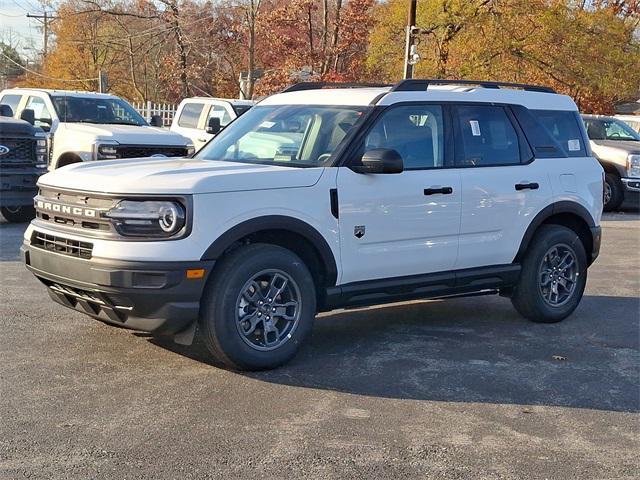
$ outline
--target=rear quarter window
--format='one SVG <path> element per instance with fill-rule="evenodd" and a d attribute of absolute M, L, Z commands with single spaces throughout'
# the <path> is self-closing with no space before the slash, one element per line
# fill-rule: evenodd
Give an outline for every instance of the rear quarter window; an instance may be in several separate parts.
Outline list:
<path fill-rule="evenodd" d="M 16 115 L 18 106 L 23 95 L 15 94 L 5 94 L 0 100 L 0 104 L 4 104 L 10 106 L 14 115 Z"/>
<path fill-rule="evenodd" d="M 587 149 L 582 134 L 577 113 L 573 111 L 545 110 L 532 110 L 531 112 L 546 131 L 556 142 L 566 156 L 571 157 L 580 157 L 587 156 Z"/>

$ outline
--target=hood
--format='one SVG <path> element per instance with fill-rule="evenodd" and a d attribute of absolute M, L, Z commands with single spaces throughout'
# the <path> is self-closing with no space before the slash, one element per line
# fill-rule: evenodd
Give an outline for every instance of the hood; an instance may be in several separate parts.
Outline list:
<path fill-rule="evenodd" d="M 627 156 L 631 153 L 640 153 L 640 142 L 636 141 L 597 140 L 590 140 L 591 148 L 595 156 L 601 160 L 614 162 L 621 165 L 626 165 Z"/>
<path fill-rule="evenodd" d="M 95 137 L 101 140 L 109 140 L 116 141 L 121 144 L 130 145 L 168 145 L 183 146 L 191 143 L 188 139 L 177 133 L 159 127 L 106 124 L 72 123 L 65 123 L 60 126 L 68 131 Z"/>
<path fill-rule="evenodd" d="M 90 191 L 104 193 L 129 194 L 195 194 L 270 189 L 304 187 L 312 186 L 319 180 L 324 168 L 300 168 L 192 159 L 163 159 L 150 158 L 89 162 L 80 163 L 57 169 L 39 178 L 39 185 L 63 189 L 87 191 L 90 185 Z"/>

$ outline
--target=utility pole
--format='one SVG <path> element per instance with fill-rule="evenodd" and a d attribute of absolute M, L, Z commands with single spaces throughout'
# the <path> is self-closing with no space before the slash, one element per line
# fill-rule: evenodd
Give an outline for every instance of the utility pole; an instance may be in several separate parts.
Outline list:
<path fill-rule="evenodd" d="M 413 78 L 413 63 L 411 59 L 412 53 L 412 47 L 414 44 L 415 36 L 413 31 L 416 27 L 416 18 L 417 0 L 410 0 L 409 5 L 408 18 L 406 30 L 406 44 L 404 62 L 404 70 L 403 79 L 409 79 Z"/>
<path fill-rule="evenodd" d="M 50 22 L 58 18 L 48 13 L 45 11 L 41 14 L 35 14 L 27 13 L 26 17 L 35 19 L 42 23 L 43 27 L 43 59 L 46 59 L 48 52 L 48 44 L 49 30 Z"/>

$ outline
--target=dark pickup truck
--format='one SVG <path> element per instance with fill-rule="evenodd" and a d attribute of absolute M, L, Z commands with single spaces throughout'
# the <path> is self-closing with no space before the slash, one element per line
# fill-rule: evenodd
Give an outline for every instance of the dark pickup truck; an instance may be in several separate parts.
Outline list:
<path fill-rule="evenodd" d="M 0 212 L 7 221 L 16 223 L 30 221 L 35 215 L 33 204 L 33 198 L 37 192 L 36 182 L 39 176 L 46 172 L 48 151 L 46 138 L 43 131 L 24 120 L 12 118 L 6 105 L 0 105 Z"/>

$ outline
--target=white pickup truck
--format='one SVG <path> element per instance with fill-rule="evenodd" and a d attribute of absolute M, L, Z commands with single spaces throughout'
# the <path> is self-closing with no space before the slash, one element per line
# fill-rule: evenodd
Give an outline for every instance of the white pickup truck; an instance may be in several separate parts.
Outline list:
<path fill-rule="evenodd" d="M 177 133 L 160 128 L 162 124 L 160 118 L 153 118 L 150 125 L 129 103 L 114 95 L 86 92 L 23 88 L 25 89 L 8 89 L 0 92 L 0 103 L 9 105 L 17 118 L 21 118 L 25 110 L 34 112 L 35 125 L 40 127 L 49 134 L 50 142 L 49 170 L 53 170 L 66 165 L 86 161 L 155 156 L 176 157 L 188 156 L 194 152 L 193 144 L 189 139 Z"/>

